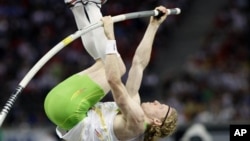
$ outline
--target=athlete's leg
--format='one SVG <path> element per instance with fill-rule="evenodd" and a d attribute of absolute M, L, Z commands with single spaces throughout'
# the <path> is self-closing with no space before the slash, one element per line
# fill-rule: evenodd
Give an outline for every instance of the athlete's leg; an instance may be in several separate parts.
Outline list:
<path fill-rule="evenodd" d="M 102 18 L 102 14 L 100 9 L 104 1 L 100 0 L 65 0 L 65 3 L 70 6 L 70 10 L 71 9 L 75 19 L 76 23 L 78 29 L 82 29 L 85 27 L 97 22 Z M 100 27 L 87 33 L 81 37 L 84 46 L 88 53 L 95 59 L 102 58 L 103 60 L 105 56 L 104 54 L 106 42 L 107 40 L 102 27 Z"/>
<path fill-rule="evenodd" d="M 53 88 L 46 96 L 44 106 L 46 115 L 51 121 L 62 129 L 69 130 L 82 120 L 84 118 L 85 118 L 89 109 L 102 99 L 109 90 L 109 86 L 106 79 L 103 63 L 99 58 L 94 65 L 80 73 L 75 74 L 63 81 Z"/>
<path fill-rule="evenodd" d="M 104 68 L 104 64 L 102 60 L 101 59 L 97 59 L 99 60 L 96 60 L 96 63 L 87 69 L 84 70 L 78 73 L 78 75 L 87 75 L 96 83 L 102 88 L 105 94 L 107 94 L 110 90 L 110 88 L 107 82 L 107 81 Z"/>
<path fill-rule="evenodd" d="M 84 46 L 89 53 L 97 62 L 89 68 L 68 78 L 59 84 L 50 91 L 45 100 L 45 111 L 49 119 L 58 126 L 64 129 L 69 130 L 86 116 L 87 111 L 95 104 L 101 100 L 110 89 L 108 84 L 106 78 L 103 61 L 100 59 L 105 52 L 106 42 L 107 40 L 102 27 L 92 31 L 81 37 L 83 42 Z M 87 26 L 100 20 L 102 16 L 100 9 L 101 4 L 96 4 L 96 3 L 84 0 L 66 0 L 64 1 L 70 5 L 76 21 L 78 29 L 82 29 Z M 98 0 L 92 0 L 96 2 Z"/>
<path fill-rule="evenodd" d="M 102 18 L 102 14 L 100 9 L 101 7 L 107 0 L 65 0 L 65 3 L 69 6 L 73 13 L 78 29 L 82 29 L 87 26 L 94 23 L 98 22 Z M 89 32 L 81 37 L 83 43 L 85 48 L 87 51 L 95 60 L 101 58 L 103 61 L 105 58 L 105 50 L 107 42 L 107 39 L 104 33 L 103 27 L 101 27 L 96 29 Z M 124 74 L 126 69 L 123 65 L 121 65 L 120 68 L 121 74 Z M 120 64 L 123 64 L 121 57 L 117 58 L 119 59 Z"/>

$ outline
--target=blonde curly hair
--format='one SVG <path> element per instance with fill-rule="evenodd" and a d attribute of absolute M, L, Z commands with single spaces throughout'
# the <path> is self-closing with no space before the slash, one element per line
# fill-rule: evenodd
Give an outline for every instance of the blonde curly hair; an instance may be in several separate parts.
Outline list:
<path fill-rule="evenodd" d="M 177 113 L 176 109 L 172 108 L 171 107 L 171 112 L 169 116 L 167 114 L 168 114 L 167 112 L 166 116 L 167 117 L 164 122 L 163 120 L 164 123 L 160 126 L 154 125 L 150 125 L 148 126 L 146 131 L 145 132 L 144 137 L 144 141 L 154 141 L 158 138 L 162 138 L 170 135 L 173 134 L 176 129 L 177 125 L 178 114 Z"/>

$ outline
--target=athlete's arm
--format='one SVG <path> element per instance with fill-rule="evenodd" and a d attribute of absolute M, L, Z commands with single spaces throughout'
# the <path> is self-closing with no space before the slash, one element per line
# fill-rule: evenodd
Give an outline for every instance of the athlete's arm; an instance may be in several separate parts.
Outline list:
<path fill-rule="evenodd" d="M 140 97 L 138 92 L 141 85 L 142 78 L 143 76 L 143 72 L 150 60 L 153 43 L 156 33 L 161 23 L 166 19 L 167 15 L 167 11 L 165 7 L 160 6 L 160 7 L 155 8 L 159 10 L 164 14 L 164 15 L 158 18 L 152 17 L 150 18 L 150 22 L 143 37 L 143 38 L 140 43 L 136 50 L 135 54 L 133 58 L 132 65 L 129 71 L 128 78 L 126 84 L 126 85 L 128 92 L 133 99 L 137 102 L 140 103 Z"/>
<path fill-rule="evenodd" d="M 129 95 L 125 86 L 122 82 L 121 77 L 122 76 L 121 72 L 119 68 L 119 64 L 118 57 L 115 50 L 111 50 L 114 48 L 111 48 L 106 51 L 105 66 L 105 71 L 108 82 L 111 88 L 112 94 L 115 101 L 119 107 L 123 115 L 119 121 L 121 121 L 122 122 L 118 125 L 114 125 L 114 126 L 119 128 L 119 130 L 123 130 L 125 135 L 126 134 L 139 134 L 143 132 L 144 132 L 144 113 L 139 104 L 134 101 Z M 105 33 L 107 37 L 110 41 L 115 39 L 113 31 L 113 23 L 112 18 L 109 16 L 103 18 L 104 28 Z"/>

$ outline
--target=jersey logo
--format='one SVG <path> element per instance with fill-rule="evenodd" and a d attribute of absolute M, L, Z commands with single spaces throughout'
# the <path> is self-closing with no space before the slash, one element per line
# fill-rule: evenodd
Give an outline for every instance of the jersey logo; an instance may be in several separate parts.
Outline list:
<path fill-rule="evenodd" d="M 71 95 L 71 100 L 78 96 L 80 94 L 86 89 L 84 88 L 80 88 L 82 89 L 79 89 L 73 93 L 72 97 Z"/>

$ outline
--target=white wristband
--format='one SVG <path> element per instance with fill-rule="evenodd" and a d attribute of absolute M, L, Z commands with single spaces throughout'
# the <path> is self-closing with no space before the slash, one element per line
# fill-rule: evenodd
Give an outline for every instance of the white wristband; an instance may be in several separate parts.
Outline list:
<path fill-rule="evenodd" d="M 118 50 L 117 52 L 116 41 L 117 40 L 109 40 L 107 41 L 106 50 L 106 54 L 117 54 Z"/>

